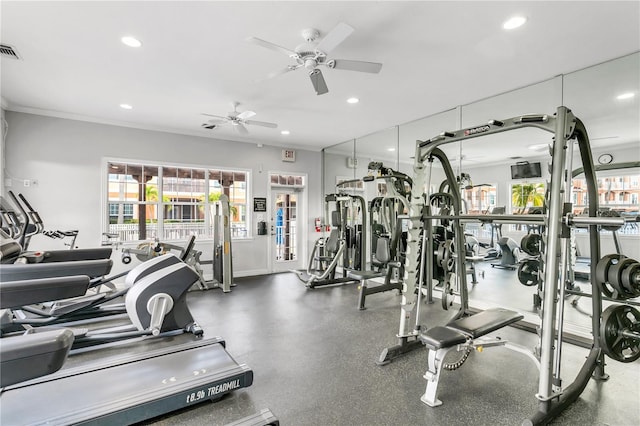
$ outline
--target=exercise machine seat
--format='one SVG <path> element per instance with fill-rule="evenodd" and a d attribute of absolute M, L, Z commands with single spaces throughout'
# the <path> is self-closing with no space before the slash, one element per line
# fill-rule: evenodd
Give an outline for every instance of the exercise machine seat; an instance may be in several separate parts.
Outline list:
<path fill-rule="evenodd" d="M 431 328 L 419 336 L 420 341 L 429 349 L 436 350 L 447 348 L 463 343 L 468 339 L 474 339 L 492 332 L 523 319 L 523 315 L 517 312 L 502 308 L 491 308 L 470 316 L 461 318 L 453 321 L 445 326 L 439 326 Z"/>
<path fill-rule="evenodd" d="M 523 319 L 523 315 L 517 312 L 502 308 L 491 308 L 470 316 L 453 321 L 446 326 L 466 334 L 473 338 L 479 337 L 499 329 Z"/>
<path fill-rule="evenodd" d="M 447 327 L 437 326 L 428 330 L 428 332 L 420 335 L 419 338 L 422 343 L 429 349 L 436 350 L 453 346 L 459 344 L 465 343 L 467 339 L 465 335 L 457 331 Z"/>

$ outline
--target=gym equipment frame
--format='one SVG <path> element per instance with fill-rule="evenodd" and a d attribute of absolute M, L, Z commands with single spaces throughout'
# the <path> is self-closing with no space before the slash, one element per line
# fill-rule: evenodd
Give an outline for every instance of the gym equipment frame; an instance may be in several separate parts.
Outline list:
<path fill-rule="evenodd" d="M 580 396 L 591 376 L 597 380 L 606 380 L 604 358 L 600 342 L 600 324 L 602 312 L 601 291 L 594 291 L 592 299 L 592 324 L 593 345 L 575 380 L 569 386 L 563 387 L 560 374 L 561 366 L 564 295 L 569 249 L 570 226 L 585 225 L 589 227 L 591 257 L 597 260 L 600 256 L 599 225 L 625 224 L 625 218 L 596 217 L 598 206 L 597 186 L 590 144 L 584 124 L 567 107 L 559 106 L 554 115 L 540 114 L 529 114 L 502 120 L 492 120 L 485 124 L 452 132 L 445 132 L 427 141 L 417 141 L 414 168 L 414 184 L 416 188 L 430 188 L 430 174 L 426 173 L 425 161 L 431 162 L 437 158 L 442 164 L 453 194 L 455 214 L 447 217 L 456 226 L 455 247 L 458 253 L 464 253 L 462 220 L 494 220 L 498 222 L 543 223 L 547 231 L 543 239 L 540 270 L 542 290 L 541 322 L 538 360 L 540 365 L 538 391 L 535 395 L 538 401 L 538 410 L 524 424 L 546 424 Z M 543 215 L 501 216 L 497 217 L 461 215 L 460 196 L 455 184 L 455 177 L 445 154 L 437 147 L 443 144 L 519 129 L 527 127 L 539 128 L 555 135 L 550 147 L 551 161 L 551 176 L 545 201 L 548 208 Z M 432 216 L 423 194 L 412 194 L 409 215 L 409 232 L 405 279 L 401 306 L 402 312 L 398 336 L 400 345 L 384 350 L 379 362 L 384 363 L 416 346 L 421 331 L 418 323 L 420 298 L 426 277 L 431 277 L 432 266 L 432 245 L 422 242 L 423 251 L 419 250 L 419 239 L 430 235 Z M 577 141 L 586 180 L 589 205 L 589 217 L 574 217 L 571 213 L 571 186 L 570 175 L 574 137 Z M 483 335 L 487 329 L 493 331 L 511 323 L 512 315 L 499 315 L 488 322 L 479 321 L 478 329 L 474 326 L 467 330 L 472 339 Z M 456 261 L 460 284 L 461 308 L 453 322 L 469 315 L 468 297 L 464 264 L 459 256 Z M 448 333 L 440 340 L 435 332 L 427 333 L 437 340 L 437 349 L 461 343 L 460 335 Z M 407 326 L 412 314 L 416 314 L 416 327 L 408 331 Z M 591 263 L 591 274 L 595 276 L 596 261 Z M 425 375 L 431 380 L 437 380 L 437 376 Z"/>

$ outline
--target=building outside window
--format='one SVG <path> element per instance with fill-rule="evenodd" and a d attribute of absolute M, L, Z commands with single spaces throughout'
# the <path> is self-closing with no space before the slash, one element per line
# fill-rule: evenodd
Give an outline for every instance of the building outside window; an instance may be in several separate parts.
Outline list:
<path fill-rule="evenodd" d="M 232 236 L 236 238 L 248 237 L 247 208 L 248 189 L 247 185 L 249 172 L 245 170 L 228 170 L 185 167 L 170 165 L 152 165 L 109 161 L 107 165 L 108 182 L 107 186 L 108 224 L 107 232 L 118 234 L 121 241 L 132 241 L 156 238 L 163 240 L 183 239 L 193 234 L 200 238 L 211 238 L 213 234 L 213 224 L 216 219 L 216 206 L 221 194 L 228 195 L 230 203 Z"/>

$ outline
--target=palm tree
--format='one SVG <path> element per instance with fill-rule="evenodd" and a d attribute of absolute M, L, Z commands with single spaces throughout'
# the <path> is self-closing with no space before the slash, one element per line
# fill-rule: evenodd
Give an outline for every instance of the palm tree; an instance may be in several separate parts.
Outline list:
<path fill-rule="evenodd" d="M 215 193 L 211 192 L 213 193 L 209 193 L 209 202 L 212 203 L 219 201 L 221 194 L 222 193 Z M 230 214 L 232 218 L 236 218 L 238 213 L 237 207 L 234 206 L 230 203 L 229 202 Z"/>
<path fill-rule="evenodd" d="M 512 206 L 522 208 L 529 206 L 533 206 L 540 207 L 544 205 L 544 183 L 533 183 L 531 184 L 517 184 L 512 186 Z"/>
<path fill-rule="evenodd" d="M 145 187 L 145 201 L 153 201 L 158 202 L 158 189 L 157 185 L 153 184 L 154 185 L 147 184 Z M 156 217 L 155 213 L 155 206 L 153 205 L 147 204 L 145 208 L 146 208 L 147 216 L 152 218 Z M 171 211 L 172 209 L 171 201 L 169 197 L 163 194 L 162 202 L 167 205 L 167 211 Z"/>

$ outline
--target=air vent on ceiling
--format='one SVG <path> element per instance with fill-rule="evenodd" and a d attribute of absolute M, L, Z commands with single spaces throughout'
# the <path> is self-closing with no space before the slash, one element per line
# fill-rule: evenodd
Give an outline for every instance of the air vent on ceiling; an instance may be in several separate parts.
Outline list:
<path fill-rule="evenodd" d="M 0 44 L 0 54 L 4 57 L 6 57 L 14 59 L 21 59 L 18 53 L 14 47 L 8 45 L 2 44 Z"/>

